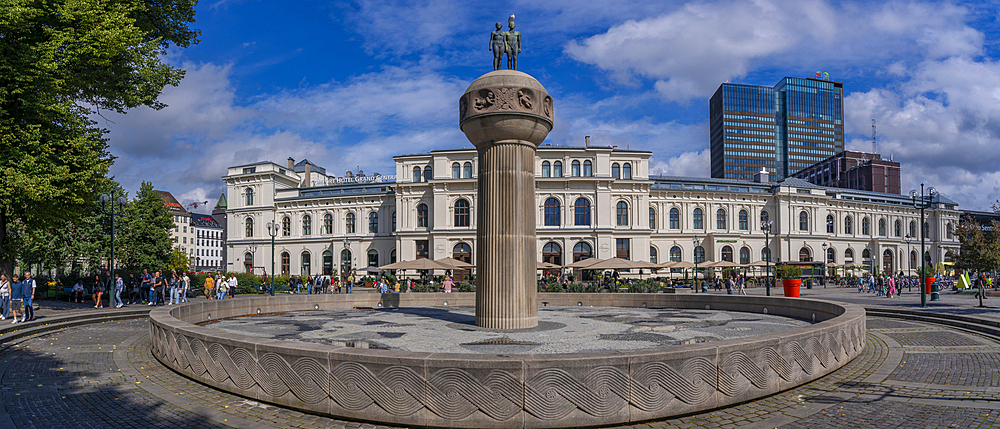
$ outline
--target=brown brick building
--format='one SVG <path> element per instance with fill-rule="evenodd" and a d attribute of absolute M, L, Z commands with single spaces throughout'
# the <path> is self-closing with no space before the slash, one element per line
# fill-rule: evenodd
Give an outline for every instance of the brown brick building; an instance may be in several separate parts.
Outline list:
<path fill-rule="evenodd" d="M 793 177 L 799 178 L 820 186 L 825 186 L 893 194 L 901 194 L 900 175 L 900 164 L 891 160 L 883 160 L 880 154 L 875 154 L 852 151 L 843 151 L 813 165 L 794 174 Z"/>

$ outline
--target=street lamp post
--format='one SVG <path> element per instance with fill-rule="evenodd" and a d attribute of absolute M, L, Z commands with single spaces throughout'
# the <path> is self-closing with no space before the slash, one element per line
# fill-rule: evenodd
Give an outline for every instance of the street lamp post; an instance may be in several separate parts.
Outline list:
<path fill-rule="evenodd" d="M 353 285 L 354 284 L 347 281 L 351 274 L 352 265 L 350 264 L 352 256 L 352 252 L 350 250 L 350 238 L 345 236 L 343 243 L 344 243 L 344 248 L 347 252 L 347 264 L 348 265 L 344 266 L 344 260 L 343 256 L 341 261 L 343 274 L 343 278 L 342 283 L 347 285 L 344 289 L 347 293 L 352 293 Z"/>
<path fill-rule="evenodd" d="M 910 244 L 913 240 L 913 236 L 909 234 L 904 237 L 904 242 L 906 242 L 907 246 L 906 264 L 907 268 L 907 274 L 909 274 L 913 268 L 911 264 L 911 260 L 910 257 L 911 253 L 910 248 Z M 908 281 L 907 280 L 908 292 L 912 290 L 912 282 Z"/>
<path fill-rule="evenodd" d="M 699 287 L 698 275 L 698 267 L 699 263 L 697 253 L 697 249 L 700 242 L 699 236 L 695 235 L 692 240 L 693 242 L 693 260 L 695 265 L 694 278 L 694 282 L 693 289 L 696 294 Z M 707 294 L 707 288 L 702 290 Z"/>
<path fill-rule="evenodd" d="M 273 280 L 275 275 L 274 264 L 275 242 L 275 238 L 278 232 L 278 226 L 273 220 L 269 222 L 268 221 L 267 226 L 268 232 L 271 238 L 271 265 L 272 271 L 270 279 L 269 277 L 270 283 L 268 286 L 270 290 L 270 295 L 274 296 Z"/>
<path fill-rule="evenodd" d="M 822 280 L 824 289 L 825 289 L 827 285 L 826 278 L 827 274 L 826 270 L 827 266 L 827 262 L 829 262 L 829 257 L 827 251 L 829 245 L 825 241 L 822 245 L 823 251 L 823 270 L 821 280 Z"/>
<path fill-rule="evenodd" d="M 925 193 L 924 183 L 921 183 L 921 189 L 919 195 L 915 189 L 910 191 L 911 200 L 914 207 L 920 209 L 921 221 L 919 226 L 920 230 L 921 246 L 921 268 L 918 274 L 918 278 L 920 282 L 921 302 L 921 307 L 926 307 L 926 286 L 923 278 L 925 270 L 926 262 L 924 255 L 926 251 L 926 228 L 924 227 L 925 217 L 925 209 L 930 208 L 937 193 L 936 189 L 932 187 L 927 188 Z M 936 292 L 936 288 L 933 292 L 932 293 Z"/>
<path fill-rule="evenodd" d="M 769 242 L 769 235 L 773 222 L 770 220 L 762 220 L 761 223 L 761 228 L 765 235 L 765 248 L 767 249 L 766 268 L 765 284 L 766 290 L 766 296 L 771 296 L 770 289 L 771 282 L 770 277 L 770 266 L 771 252 Z"/>
<path fill-rule="evenodd" d="M 101 204 L 102 213 L 111 216 L 111 251 L 109 267 L 110 271 L 109 278 L 112 282 L 109 297 L 114 297 L 115 280 L 114 282 L 115 258 L 114 252 L 115 248 L 114 243 L 116 218 L 123 215 L 124 206 L 126 202 L 124 195 L 120 195 L 115 198 L 115 189 L 109 194 L 102 194 L 98 197 Z M 112 301 L 110 305 L 115 305 Z"/>

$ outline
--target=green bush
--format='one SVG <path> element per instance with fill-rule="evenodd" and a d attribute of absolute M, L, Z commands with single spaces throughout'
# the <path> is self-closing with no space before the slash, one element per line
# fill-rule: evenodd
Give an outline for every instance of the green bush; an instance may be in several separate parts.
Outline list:
<path fill-rule="evenodd" d="M 800 279 L 802 275 L 803 271 L 800 267 L 793 265 L 784 264 L 778 266 L 776 271 L 779 278 L 784 279 Z"/>
<path fill-rule="evenodd" d="M 461 292 L 475 292 L 475 285 L 472 283 L 463 282 L 458 285 L 458 291 Z"/>
<path fill-rule="evenodd" d="M 936 273 L 936 271 L 933 266 L 928 265 L 923 268 L 924 272 L 923 273 L 923 277 L 926 278 L 935 277 Z"/>

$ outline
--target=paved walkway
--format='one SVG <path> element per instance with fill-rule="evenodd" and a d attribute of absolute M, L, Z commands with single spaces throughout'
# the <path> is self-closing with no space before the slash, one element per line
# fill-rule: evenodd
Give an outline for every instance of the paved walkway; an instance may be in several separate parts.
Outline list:
<path fill-rule="evenodd" d="M 177 375 L 154 360 L 148 350 L 148 324 L 142 319 L 80 326 L 0 345 L 0 397 L 4 401 L 0 416 L 0 428 L 89 428 L 93 427 L 138 428 L 312 428 L 379 427 L 373 425 L 319 417 L 261 403 L 211 389 Z M 869 317 L 866 353 L 832 375 L 792 390 L 738 406 L 696 415 L 626 427 L 645 428 L 690 427 L 733 428 L 812 428 L 875 427 L 879 428 L 946 427 L 974 428 L 1000 426 L 1000 344 L 981 336 L 939 326 L 907 321 Z M 958 311 L 971 307 L 957 301 L 942 309 Z M 833 299 L 848 292 L 827 290 L 821 298 Z"/>

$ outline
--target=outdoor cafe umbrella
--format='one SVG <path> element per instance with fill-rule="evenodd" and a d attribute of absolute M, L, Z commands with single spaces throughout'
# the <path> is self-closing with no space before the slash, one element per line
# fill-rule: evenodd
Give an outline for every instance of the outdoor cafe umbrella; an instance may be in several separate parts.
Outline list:
<path fill-rule="evenodd" d="M 615 257 L 595 263 L 586 267 L 586 269 L 597 270 L 619 270 L 630 269 L 653 268 L 659 268 L 659 264 L 652 264 L 648 262 L 637 261 L 633 261 L 621 258 Z"/>
<path fill-rule="evenodd" d="M 742 265 L 732 262 L 723 260 L 721 261 L 712 261 L 704 263 L 699 265 L 707 267 L 718 268 L 726 268 L 741 267 Z"/>
<path fill-rule="evenodd" d="M 590 266 L 603 261 L 603 260 L 595 258 L 587 258 L 573 263 L 566 266 L 569 268 L 590 269 Z"/>
<path fill-rule="evenodd" d="M 540 262 L 536 261 L 536 270 L 540 270 L 557 269 L 561 268 L 561 266 L 550 263 L 544 262 Z"/>
<path fill-rule="evenodd" d="M 444 265 L 436 261 L 425 258 L 420 258 L 410 261 L 401 261 L 379 267 L 379 269 L 394 270 L 445 270 L 454 269 L 450 266 Z"/>
<path fill-rule="evenodd" d="M 436 262 L 440 264 L 449 266 L 453 269 L 468 269 L 475 268 L 476 266 L 454 258 L 448 257 L 434 260 Z"/>
<path fill-rule="evenodd" d="M 670 262 L 663 264 L 666 269 L 667 268 L 694 268 L 695 264 L 691 262 L 683 261 L 680 261 L 676 262 Z M 672 265 L 668 267 L 665 266 L 667 263 L 672 264 Z"/>

